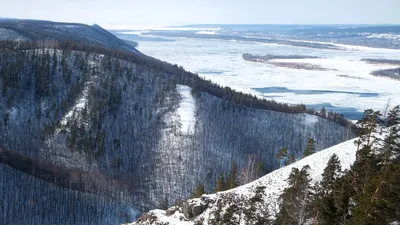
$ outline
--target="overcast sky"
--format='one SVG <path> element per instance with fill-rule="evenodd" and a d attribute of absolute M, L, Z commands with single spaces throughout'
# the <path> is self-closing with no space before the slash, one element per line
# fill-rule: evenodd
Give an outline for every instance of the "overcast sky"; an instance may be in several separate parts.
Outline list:
<path fill-rule="evenodd" d="M 0 17 L 39 19 L 58 21 L 78 22 L 90 24 L 97 23 L 108 28 L 120 26 L 144 26 L 202 24 L 400 24 L 400 0 L 168 0 L 115 0 L 111 1 L 101 0 L 0 0 Z"/>

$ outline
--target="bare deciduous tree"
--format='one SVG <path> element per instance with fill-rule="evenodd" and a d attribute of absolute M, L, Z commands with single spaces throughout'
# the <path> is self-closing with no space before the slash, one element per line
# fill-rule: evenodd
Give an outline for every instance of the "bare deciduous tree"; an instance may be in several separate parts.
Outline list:
<path fill-rule="evenodd" d="M 260 162 L 255 154 L 252 154 L 248 156 L 247 165 L 246 163 L 245 167 L 240 170 L 238 176 L 238 181 L 239 185 L 241 185 L 249 183 L 255 180 L 260 177 L 261 168 L 260 163 Z"/>

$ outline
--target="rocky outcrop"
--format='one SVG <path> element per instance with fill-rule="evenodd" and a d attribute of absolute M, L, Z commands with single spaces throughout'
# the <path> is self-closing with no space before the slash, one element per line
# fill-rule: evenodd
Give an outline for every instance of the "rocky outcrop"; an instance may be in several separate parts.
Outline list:
<path fill-rule="evenodd" d="M 207 210 L 208 205 L 213 202 L 213 200 L 209 198 L 204 197 L 203 199 L 202 197 L 200 202 L 192 201 L 187 201 L 182 204 L 182 212 L 186 218 L 191 219 L 198 216 L 203 213 L 206 208 Z"/>

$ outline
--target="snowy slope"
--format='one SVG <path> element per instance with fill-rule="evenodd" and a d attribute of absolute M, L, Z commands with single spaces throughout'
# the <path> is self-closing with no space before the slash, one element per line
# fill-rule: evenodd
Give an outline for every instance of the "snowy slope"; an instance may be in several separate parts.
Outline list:
<path fill-rule="evenodd" d="M 182 207 L 173 207 L 165 211 L 161 210 L 153 210 L 143 215 L 137 222 L 132 224 L 138 225 L 141 224 L 197 224 L 195 223 L 209 224 L 213 221 L 220 221 L 233 205 L 238 205 L 236 214 L 230 214 L 229 217 L 239 224 L 246 224 L 250 223 L 246 218 L 245 213 L 240 209 L 249 209 L 251 198 L 255 196 L 257 187 L 265 186 L 263 197 L 263 203 L 256 206 L 257 210 L 253 213 L 260 215 L 268 213 L 273 217 L 279 209 L 278 199 L 283 190 L 288 186 L 286 180 L 294 167 L 299 169 L 306 165 L 310 166 L 309 172 L 313 184 L 321 180 L 321 175 L 331 155 L 336 153 L 340 160 L 341 164 L 343 170 L 349 169 L 356 157 L 356 147 L 354 143 L 355 138 L 321 151 L 298 161 L 290 165 L 274 171 L 253 182 L 234 189 L 209 195 L 204 195 L 200 198 L 186 201 Z"/>
<path fill-rule="evenodd" d="M 195 101 L 191 93 L 191 88 L 187 86 L 183 85 L 177 85 L 177 90 L 181 97 L 181 100 L 179 104 L 179 109 L 178 107 L 177 112 L 180 118 L 181 127 L 180 131 L 184 134 L 193 134 L 195 123 Z"/>

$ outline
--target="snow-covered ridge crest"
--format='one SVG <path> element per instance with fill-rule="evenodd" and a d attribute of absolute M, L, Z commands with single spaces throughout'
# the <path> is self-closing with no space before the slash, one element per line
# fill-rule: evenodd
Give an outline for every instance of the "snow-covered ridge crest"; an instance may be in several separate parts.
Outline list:
<path fill-rule="evenodd" d="M 349 169 L 356 159 L 356 147 L 354 143 L 355 139 L 352 139 L 321 151 L 300 160 L 290 165 L 274 171 L 251 183 L 226 191 L 208 195 L 204 195 L 200 198 L 186 201 L 182 207 L 173 207 L 167 210 L 153 210 L 145 214 L 136 222 L 131 225 L 152 224 L 210 224 L 211 221 L 223 218 L 225 214 L 229 212 L 232 205 L 238 206 L 238 213 L 229 216 L 239 224 L 247 224 L 252 221 L 246 220 L 245 212 L 241 212 L 241 209 L 248 209 L 252 200 L 256 194 L 260 187 L 265 187 L 262 197 L 263 201 L 257 205 L 255 215 L 261 215 L 267 213 L 273 218 L 279 210 L 279 197 L 288 185 L 286 180 L 291 172 L 292 168 L 301 168 L 307 165 L 310 167 L 309 171 L 312 185 L 321 180 L 323 171 L 326 166 L 329 159 L 335 153 L 341 162 L 342 170 Z M 194 210 L 200 213 L 196 215 L 193 215 Z"/>

